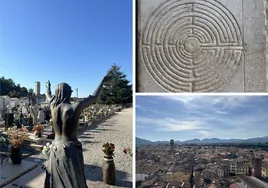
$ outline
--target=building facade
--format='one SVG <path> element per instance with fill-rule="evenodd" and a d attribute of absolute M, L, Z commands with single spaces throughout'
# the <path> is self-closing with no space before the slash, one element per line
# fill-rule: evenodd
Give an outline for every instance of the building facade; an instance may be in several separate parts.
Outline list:
<path fill-rule="evenodd" d="M 22 97 L 18 100 L 20 101 L 20 106 L 28 106 L 29 104 L 29 99 L 26 97 Z"/>
<path fill-rule="evenodd" d="M 170 141 L 170 152 L 174 152 L 174 140 L 172 138 Z"/>
<path fill-rule="evenodd" d="M 262 172 L 261 174 L 262 169 L 261 165 L 262 161 L 262 158 L 259 156 L 253 156 L 252 161 L 252 176 L 257 177 L 261 177 L 261 176 Z"/>
<path fill-rule="evenodd" d="M 41 82 L 37 81 L 35 83 L 35 95 L 39 96 L 40 94 L 40 83 Z"/>
<path fill-rule="evenodd" d="M 222 168 L 217 168 L 216 171 L 217 176 L 221 179 L 224 178 L 225 174 L 224 169 Z"/>

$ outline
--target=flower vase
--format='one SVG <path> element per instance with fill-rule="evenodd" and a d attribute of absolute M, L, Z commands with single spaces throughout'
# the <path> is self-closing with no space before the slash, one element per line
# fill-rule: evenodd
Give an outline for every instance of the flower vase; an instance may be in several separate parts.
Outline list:
<path fill-rule="evenodd" d="M 36 138 L 41 138 L 42 136 L 42 132 L 39 132 L 35 131 L 35 133 L 34 133 Z"/>
<path fill-rule="evenodd" d="M 11 147 L 11 152 L 10 157 L 13 164 L 21 164 L 22 158 L 22 156 L 21 147 L 16 147 L 18 148 Z"/>
<path fill-rule="evenodd" d="M 114 161 L 112 156 L 105 156 L 103 162 L 102 170 L 102 174 L 103 182 L 106 184 L 111 185 L 115 185 L 116 178 L 115 173 L 115 166 Z"/>

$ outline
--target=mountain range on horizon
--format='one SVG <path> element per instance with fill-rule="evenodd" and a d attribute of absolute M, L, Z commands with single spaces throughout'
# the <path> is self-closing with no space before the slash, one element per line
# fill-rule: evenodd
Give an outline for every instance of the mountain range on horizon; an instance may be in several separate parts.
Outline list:
<path fill-rule="evenodd" d="M 268 142 L 268 136 L 263 136 L 265 137 L 260 137 L 245 139 L 221 139 L 217 138 L 203 139 L 195 139 L 183 141 L 178 141 L 174 140 L 174 143 L 177 144 L 210 144 L 235 143 L 264 143 Z M 136 137 L 136 144 L 137 146 L 153 144 L 167 144 L 171 142 L 169 141 L 152 141 Z"/>

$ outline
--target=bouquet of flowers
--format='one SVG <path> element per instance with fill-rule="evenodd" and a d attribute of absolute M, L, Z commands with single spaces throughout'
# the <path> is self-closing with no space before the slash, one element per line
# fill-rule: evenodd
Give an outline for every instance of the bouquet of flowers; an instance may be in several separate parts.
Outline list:
<path fill-rule="evenodd" d="M 43 129 L 43 125 L 42 124 L 38 124 L 33 127 L 33 131 L 36 131 L 36 133 L 41 133 Z"/>
<path fill-rule="evenodd" d="M 8 137 L 11 144 L 13 148 L 19 148 L 22 144 L 24 140 L 28 137 L 27 132 L 28 134 L 28 129 L 24 126 L 23 125 L 21 129 L 19 129 L 15 126 L 16 127 L 9 128 L 7 131 Z"/>
<path fill-rule="evenodd" d="M 46 156 L 48 156 L 48 154 L 50 150 L 50 149 L 52 146 L 52 144 L 47 143 L 47 144 L 43 146 L 43 148 L 42 153 Z"/>
<path fill-rule="evenodd" d="M 107 156 L 114 156 L 114 153 L 115 147 L 113 143 L 108 143 L 108 142 L 104 144 L 103 144 L 102 148 L 103 146 L 103 150 L 102 150 L 105 154 Z"/>
<path fill-rule="evenodd" d="M 126 148 L 122 151 L 127 155 L 130 155 L 132 157 L 133 156 L 132 149 L 130 148 Z"/>

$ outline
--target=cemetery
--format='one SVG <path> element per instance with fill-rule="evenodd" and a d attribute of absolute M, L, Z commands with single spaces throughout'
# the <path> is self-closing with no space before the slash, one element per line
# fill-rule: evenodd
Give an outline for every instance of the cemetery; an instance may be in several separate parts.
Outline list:
<path fill-rule="evenodd" d="M 51 93 L 50 82 L 46 82 L 46 95 L 44 101 L 40 91 L 34 95 L 27 93 L 23 95 L 28 96 L 27 100 L 23 96 L 19 98 L 18 93 L 3 90 L 0 96 L 0 187 L 8 188 L 17 187 L 27 188 L 43 186 L 48 187 L 103 187 L 107 186 L 124 187 L 132 187 L 132 87 L 124 74 L 120 72 L 119 67 L 113 65 L 101 82 L 93 94 L 85 98 L 71 98 L 72 89 L 67 83 L 60 83 L 56 87 L 54 96 Z M 4 77 L 0 78 L 2 86 L 9 87 Z M 8 96 L 8 92 L 12 94 L 13 98 Z M 38 84 L 40 88 L 40 84 L 37 80 Z"/>
<path fill-rule="evenodd" d="M 43 179 L 45 173 L 40 164 L 26 160 L 33 155 L 41 155 L 45 156 L 54 138 L 53 123 L 51 119 L 45 119 L 46 116 L 41 108 L 37 106 L 31 106 L 27 107 L 23 107 L 16 111 L 11 112 L 7 108 L 7 112 L 2 120 L 2 123 L 0 129 L 0 144 L 1 172 L 0 187 L 15 187 L 19 182 L 30 181 L 37 178 L 40 182 L 45 180 L 34 175 L 36 174 L 43 174 Z M 110 118 L 125 110 L 122 106 L 116 105 L 108 105 L 94 104 L 84 110 L 80 117 L 78 134 L 81 134 L 88 129 L 95 128 L 104 123 Z M 105 166 L 106 170 L 104 183 L 115 185 L 116 168 L 112 157 L 108 158 L 106 164 L 102 164 Z M 112 169 L 109 168 L 109 164 L 112 164 Z M 99 156 L 101 162 L 103 156 Z M 112 175 L 112 179 L 109 178 L 110 174 Z M 25 180 L 18 181 L 21 178 Z M 125 149 L 122 153 L 126 153 Z M 25 185 L 17 185 L 21 187 Z M 132 147 L 131 142 L 129 147 Z M 108 156 L 110 155 L 105 155 L 104 158 Z M 132 161 L 130 156 L 129 160 Z M 102 174 L 98 175 L 102 177 Z M 128 123 L 132 123 L 132 121 Z"/>

